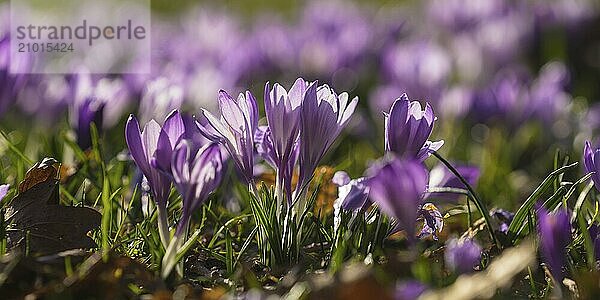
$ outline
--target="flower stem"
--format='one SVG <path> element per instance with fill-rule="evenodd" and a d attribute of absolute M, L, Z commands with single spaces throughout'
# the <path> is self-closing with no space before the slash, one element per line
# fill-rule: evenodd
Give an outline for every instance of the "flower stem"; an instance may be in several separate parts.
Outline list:
<path fill-rule="evenodd" d="M 474 191 L 474 190 L 464 177 L 444 158 L 437 152 L 433 150 L 432 155 L 434 156 L 448 168 L 465 186 L 471 195 L 470 199 L 472 199 L 478 209 L 483 217 L 485 221 L 490 237 L 497 248 L 500 248 L 498 241 L 492 228 L 491 223 L 489 217 L 489 211 L 483 202 L 482 202 Z"/>
<path fill-rule="evenodd" d="M 178 250 L 183 246 L 186 239 L 187 233 L 187 229 L 189 225 L 190 219 L 188 218 L 184 219 L 182 218 L 181 222 L 185 222 L 184 226 L 185 230 L 177 230 L 173 238 L 170 242 L 166 248 L 165 256 L 164 254 L 162 261 L 161 275 L 163 279 L 167 278 L 170 274 L 173 269 L 177 266 L 178 260 Z M 178 272 L 182 275 L 183 267 L 178 268 Z"/>
<path fill-rule="evenodd" d="M 157 206 L 158 227 L 160 239 L 162 244 L 165 249 L 169 246 L 170 240 L 170 235 L 168 227 L 167 210 L 166 204 L 162 204 L 158 203 Z"/>
<path fill-rule="evenodd" d="M 277 218 L 279 219 L 281 215 L 283 203 L 283 197 L 284 199 L 283 192 L 283 188 L 284 190 L 283 183 L 283 178 L 280 170 L 278 169 L 276 172 L 276 182 L 275 186 L 276 192 L 276 199 L 277 203 L 276 214 Z"/>

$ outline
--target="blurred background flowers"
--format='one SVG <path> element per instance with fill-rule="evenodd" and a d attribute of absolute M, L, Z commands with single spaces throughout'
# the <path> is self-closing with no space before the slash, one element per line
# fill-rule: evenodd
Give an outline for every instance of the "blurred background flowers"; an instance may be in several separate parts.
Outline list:
<path fill-rule="evenodd" d="M 151 74 L 95 74 L 90 76 L 11 74 L 8 69 L 8 23 L 0 24 L 0 123 L 6 131 L 22 128 L 20 139 L 27 139 L 36 133 L 46 136 L 61 130 L 66 115 L 82 146 L 89 145 L 85 123 L 94 120 L 104 133 L 121 129 L 128 114 L 136 111 L 144 123 L 151 118 L 162 119 L 173 109 L 179 107 L 196 114 L 203 108 L 216 112 L 218 89 L 224 89 L 234 95 L 248 88 L 257 95 L 268 79 L 290 87 L 294 78 L 316 79 L 361 98 L 360 105 L 345 138 L 355 142 L 352 152 L 343 141 L 331 157 L 362 158 L 347 168 L 351 176 L 360 175 L 365 159 L 373 159 L 383 146 L 380 134 L 366 134 L 371 130 L 382 130 L 383 114 L 402 93 L 407 92 L 412 99 L 431 103 L 440 122 L 435 129 L 447 142 L 441 151 L 455 158 L 481 167 L 481 193 L 485 196 L 497 196 L 496 205 L 512 205 L 519 196 L 529 192 L 527 182 L 541 176 L 548 166 L 539 163 L 555 155 L 546 149 L 557 148 L 569 154 L 573 145 L 579 153 L 583 140 L 591 138 L 599 113 L 594 104 L 600 97 L 600 24 L 598 3 L 591 0 L 510 1 L 498 0 L 432 0 L 428 1 L 252 1 L 229 1 L 225 3 L 152 1 Z M 498 178 L 508 178 L 509 186 L 496 184 Z M 8 14 L 6 3 L 0 7 L 3 16 Z M 124 142 L 115 140 L 115 153 Z"/>

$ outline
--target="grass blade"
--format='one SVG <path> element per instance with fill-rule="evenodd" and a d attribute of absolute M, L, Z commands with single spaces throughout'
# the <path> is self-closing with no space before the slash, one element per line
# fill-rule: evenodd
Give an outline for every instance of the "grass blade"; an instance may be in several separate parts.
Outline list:
<path fill-rule="evenodd" d="M 578 165 L 578 162 L 574 162 L 574 163 L 564 166 L 550 173 L 534 191 L 519 208 L 516 213 L 508 229 L 508 234 L 510 238 L 512 244 L 514 245 L 518 238 L 518 234 L 522 229 L 525 224 L 525 222 L 528 213 L 539 199 L 544 192 L 553 185 L 555 178 L 568 170 L 573 168 Z"/>

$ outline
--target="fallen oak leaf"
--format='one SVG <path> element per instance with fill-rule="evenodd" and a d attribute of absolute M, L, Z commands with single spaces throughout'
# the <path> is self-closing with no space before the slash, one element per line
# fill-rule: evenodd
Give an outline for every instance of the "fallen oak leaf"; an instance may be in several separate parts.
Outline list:
<path fill-rule="evenodd" d="M 28 249 L 30 253 L 43 254 L 51 254 L 66 250 L 83 248 L 87 249 L 97 247 L 96 243 L 86 234 L 90 231 L 100 226 L 101 214 L 92 208 L 84 207 L 59 206 L 59 190 L 57 161 L 53 159 L 44 159 L 29 170 L 24 181 L 19 186 L 19 194 L 12 201 L 7 210 L 6 222 L 10 225 L 7 231 L 9 249 L 21 248 Z"/>

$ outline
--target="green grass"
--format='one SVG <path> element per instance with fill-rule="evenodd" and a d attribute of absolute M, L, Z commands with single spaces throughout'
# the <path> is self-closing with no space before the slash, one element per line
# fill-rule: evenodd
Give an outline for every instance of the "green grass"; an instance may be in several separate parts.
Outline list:
<path fill-rule="evenodd" d="M 537 187 L 524 199 L 513 199 L 514 206 L 505 208 L 514 210 L 516 214 L 508 233 L 509 243 L 493 247 L 498 242 L 495 221 L 490 218 L 488 207 L 497 207 L 497 202 L 482 184 L 462 190 L 452 191 L 468 195 L 455 204 L 435 203 L 446 213 L 444 234 L 440 241 L 424 240 L 411 251 L 403 238 L 387 238 L 393 222 L 375 208 L 359 213 L 344 212 L 340 216 L 340 225 L 335 231 L 333 214 L 315 210 L 316 200 L 329 183 L 325 181 L 315 182 L 308 206 L 301 214 L 285 213 L 278 219 L 273 187 L 265 182 L 259 186 L 257 195 L 250 193 L 236 180 L 234 169 L 230 166 L 223 184 L 193 216 L 188 236 L 176 255 L 176 261 L 186 266 L 184 278 L 206 288 L 223 288 L 234 293 L 258 286 L 285 289 L 282 285 L 294 269 L 294 281 L 310 280 L 307 274 L 326 272 L 330 274 L 343 273 L 351 263 L 359 262 L 373 268 L 377 281 L 390 289 L 397 280 L 414 278 L 439 288 L 452 284 L 454 276 L 450 276 L 443 263 L 443 243 L 448 235 L 473 234 L 488 251 L 483 262 L 485 266 L 501 253 L 502 248 L 517 245 L 528 236 L 535 236 L 535 203 L 541 203 L 550 209 L 567 206 L 572 210 L 575 223 L 575 238 L 569 249 L 572 270 L 589 270 L 595 267 L 588 229 L 592 222 L 599 220 L 597 195 L 589 181 L 589 175 L 577 176 L 578 163 L 560 159 L 556 153 L 553 158 L 555 169 L 548 167 L 545 178 L 535 178 Z M 49 133 L 41 142 L 24 138 L 30 134 L 39 135 L 39 129 L 3 129 L 0 145 L 0 171 L 3 181 L 12 184 L 10 198 L 15 195 L 15 188 L 33 162 L 45 156 L 55 156 L 66 167 L 74 167 L 76 172 L 61 179 L 61 204 L 91 206 L 102 213 L 102 226 L 92 234 L 99 247 L 91 251 L 101 253 L 106 263 L 119 256 L 130 257 L 144 266 L 158 279 L 165 250 L 159 238 L 156 209 L 142 188 L 134 183 L 135 165 L 121 153 L 125 146 L 121 125 L 110 131 L 99 132 L 93 127 L 93 147 L 85 151 L 78 148 L 66 124 L 62 123 L 58 134 Z M 364 170 L 371 158 L 350 155 L 353 149 L 372 148 L 372 143 L 347 136 L 329 156 L 342 169 Z M 551 291 L 537 280 L 544 277 L 543 269 L 530 267 L 514 279 L 515 290 L 522 295 L 546 296 Z M 168 206 L 168 219 L 172 230 L 181 213 L 181 197 L 173 189 Z M 77 274 L 82 264 L 70 258 L 63 263 L 66 274 Z M 6 251 L 5 232 L 11 227 L 0 218 L 0 254 Z M 174 289 L 183 281 L 174 271 L 165 281 L 167 288 Z M 448 154 L 433 154 L 453 170 L 446 158 L 454 159 L 451 149 L 444 149 Z M 194 262 L 209 270 L 211 275 L 189 269 Z M 507 193 L 514 194 L 505 178 L 495 178 L 496 184 L 506 186 Z M 151 288 L 137 287 L 136 294 L 153 293 Z M 2 212 L 7 206 L 9 199 L 2 201 Z M 428 165 L 435 163 L 436 157 L 428 159 Z M 483 175 L 490 174 L 484 163 Z M 110 143 L 112 139 L 121 140 L 120 144 Z M 546 162 L 531 161 L 532 165 Z M 484 144 L 481 150 L 491 146 Z"/>

